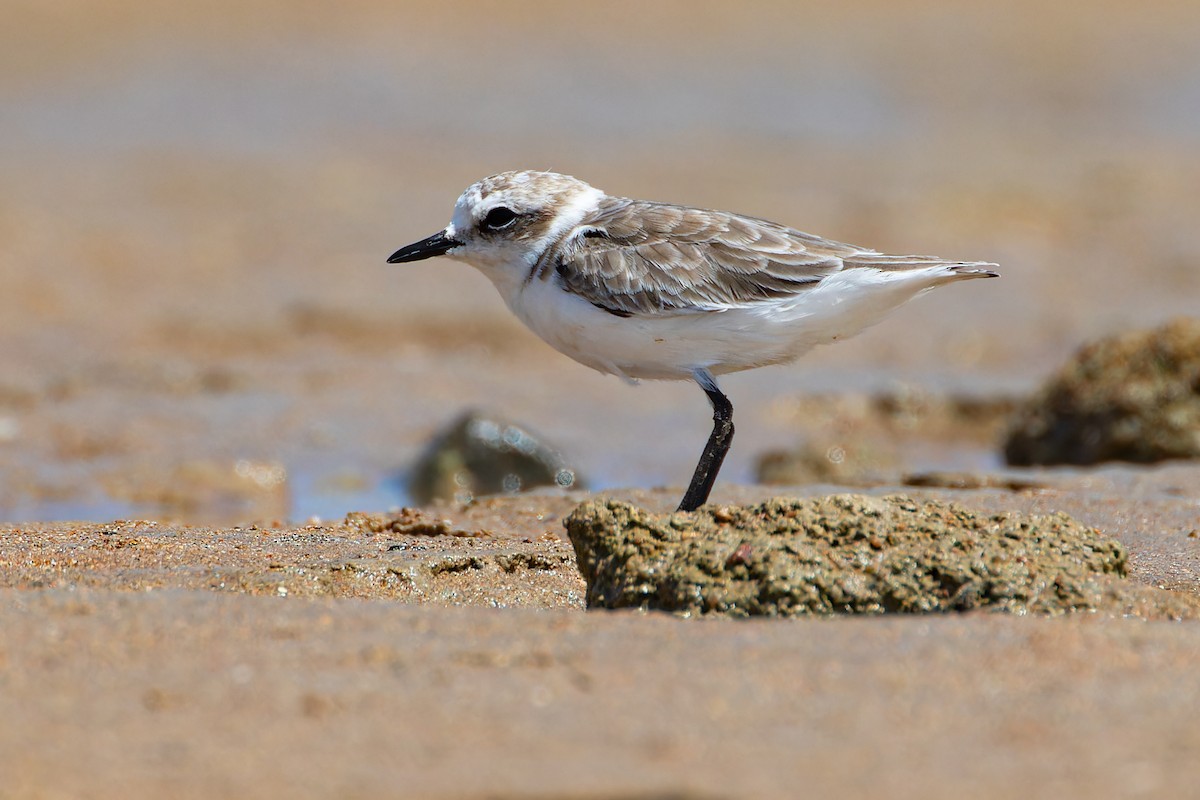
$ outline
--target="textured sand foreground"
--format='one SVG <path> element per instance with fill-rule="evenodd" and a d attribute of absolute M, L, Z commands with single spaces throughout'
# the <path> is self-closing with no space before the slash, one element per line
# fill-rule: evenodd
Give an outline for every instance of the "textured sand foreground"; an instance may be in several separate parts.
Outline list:
<path fill-rule="evenodd" d="M 790 796 L 991 797 L 1188 796 L 1200 782 L 1200 732 L 1193 715 L 1200 702 L 1200 626 L 1114 620 L 1009 618 L 993 616 L 786 622 L 687 622 L 664 616 L 470 608 L 413 608 L 382 601 L 290 600 L 181 591 L 134 593 L 5 590 L 0 608 L 0 658 L 4 666 L 0 760 L 8 797 L 659 797 Z"/>
<path fill-rule="evenodd" d="M 557 529 L 580 497 L 546 496 L 483 500 L 467 511 L 443 508 L 410 517 L 407 532 L 373 530 L 361 521 L 299 528 L 196 528 L 145 522 L 9 527 L 0 554 L 0 747 L 3 798 L 86 797 L 793 797 L 797 796 L 998 797 L 1187 796 L 1200 782 L 1200 731 L 1193 712 L 1200 704 L 1200 624 L 1142 621 L 1083 614 L 1056 619 L 987 614 L 782 621 L 685 620 L 662 614 L 585 612 L 573 555 Z M 1131 552 L 1131 579 L 1195 595 L 1200 587 L 1200 513 L 1193 499 L 1200 467 L 1181 466 L 1042 476 L 1057 488 L 1025 492 L 919 492 L 976 508 L 1065 509 L 1119 539 Z M 717 502 L 749 502 L 769 495 L 768 488 L 723 489 Z M 622 494 L 658 511 L 671 506 L 673 491 Z"/>

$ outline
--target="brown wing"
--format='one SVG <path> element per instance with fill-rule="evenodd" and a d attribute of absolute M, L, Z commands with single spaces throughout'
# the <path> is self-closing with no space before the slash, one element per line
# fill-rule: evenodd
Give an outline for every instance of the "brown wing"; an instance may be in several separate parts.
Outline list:
<path fill-rule="evenodd" d="M 843 259 L 871 252 L 796 231 L 774 223 L 728 213 L 619 198 L 605 198 L 598 210 L 546 254 L 541 271 L 555 270 L 563 288 L 617 315 L 690 313 L 722 310 L 803 292 L 843 266 Z"/>

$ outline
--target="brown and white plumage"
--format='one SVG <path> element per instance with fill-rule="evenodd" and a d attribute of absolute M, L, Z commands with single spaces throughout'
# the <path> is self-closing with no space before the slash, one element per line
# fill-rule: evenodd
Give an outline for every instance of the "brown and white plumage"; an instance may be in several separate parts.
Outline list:
<path fill-rule="evenodd" d="M 906 301 L 941 284 L 964 279 L 996 276 L 991 263 L 950 261 L 926 256 L 893 256 L 808 234 L 773 222 L 725 212 L 609 196 L 579 180 L 555 172 L 505 172 L 474 183 L 459 198 L 450 224 L 443 231 L 396 252 L 389 260 L 395 264 L 445 254 L 472 264 L 490 278 L 512 311 L 553 347 L 587 366 L 630 379 L 694 379 L 703 387 L 717 410 L 714 432 L 681 507 L 689 510 L 704 502 L 732 435 L 732 408 L 717 387 L 714 375 L 793 360 L 814 346 L 854 335 Z"/>
<path fill-rule="evenodd" d="M 547 249 L 538 266 L 542 276 L 554 268 L 564 289 L 618 315 L 715 312 L 787 298 L 815 287 L 821 280 L 844 269 L 910 270 L 918 268 L 953 266 L 955 274 L 981 276 L 991 265 L 952 262 L 925 256 L 892 256 L 815 236 L 767 221 L 735 214 L 625 198 L 606 197 L 578 224 L 579 235 L 564 238 Z"/>

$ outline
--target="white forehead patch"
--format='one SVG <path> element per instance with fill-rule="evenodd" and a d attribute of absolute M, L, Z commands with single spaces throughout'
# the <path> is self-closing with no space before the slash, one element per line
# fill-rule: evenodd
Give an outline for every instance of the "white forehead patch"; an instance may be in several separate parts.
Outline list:
<path fill-rule="evenodd" d="M 472 209 L 478 205 L 482 199 L 480 185 L 476 183 L 467 188 L 460 196 L 455 205 L 450 226 L 457 230 L 464 231 L 472 229 Z"/>

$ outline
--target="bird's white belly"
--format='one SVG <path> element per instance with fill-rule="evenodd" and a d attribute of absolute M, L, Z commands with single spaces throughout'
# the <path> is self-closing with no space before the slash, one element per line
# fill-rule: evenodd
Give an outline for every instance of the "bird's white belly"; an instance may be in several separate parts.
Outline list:
<path fill-rule="evenodd" d="M 505 298 L 513 312 L 535 333 L 562 353 L 596 370 L 629 378 L 660 379 L 688 379 L 698 367 L 718 374 L 791 361 L 815 346 L 851 336 L 880 320 L 892 309 L 945 279 L 944 270 L 915 270 L 901 273 L 859 269 L 826 278 L 819 286 L 781 300 L 768 301 L 751 306 L 678 314 L 617 316 L 559 288 L 553 280 L 534 280 Z"/>

